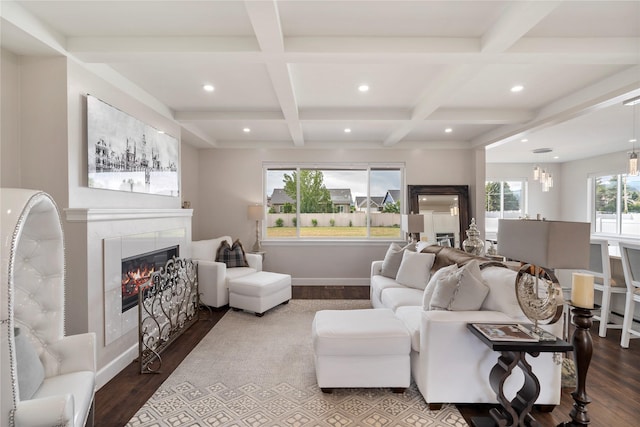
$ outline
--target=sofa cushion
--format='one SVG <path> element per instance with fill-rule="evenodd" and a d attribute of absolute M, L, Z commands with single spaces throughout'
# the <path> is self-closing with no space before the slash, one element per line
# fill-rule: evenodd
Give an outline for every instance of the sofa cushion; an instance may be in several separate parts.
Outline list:
<path fill-rule="evenodd" d="M 15 348 L 19 395 L 21 400 L 29 400 L 41 386 L 45 378 L 44 367 L 33 344 L 27 335 L 18 328 L 14 328 L 15 344 Z"/>
<path fill-rule="evenodd" d="M 431 301 L 430 306 L 432 310 L 467 311 L 474 311 L 480 309 L 484 300 L 489 292 L 489 287 L 484 281 L 477 260 L 472 260 L 462 267 L 443 275 L 437 282 L 435 288 Z"/>
<path fill-rule="evenodd" d="M 406 287 L 400 287 L 396 288 L 392 287 L 382 291 L 381 296 L 381 301 L 384 306 L 394 311 L 399 307 L 404 306 L 420 306 L 422 300 L 423 290 Z"/>
<path fill-rule="evenodd" d="M 389 247 L 385 255 L 382 266 L 381 275 L 390 278 L 395 279 L 397 275 L 403 256 L 405 250 L 415 251 L 415 243 L 411 243 L 401 248 L 397 243 L 393 242 Z"/>
<path fill-rule="evenodd" d="M 381 302 L 381 296 L 383 291 L 388 288 L 399 288 L 404 287 L 397 283 L 396 280 L 380 275 L 375 275 L 371 277 L 370 288 L 370 296 L 371 300 L 374 305 L 374 308 L 379 308 L 375 306 L 375 302 Z"/>
<path fill-rule="evenodd" d="M 226 240 L 221 242 L 220 246 L 217 251 L 216 261 L 225 263 L 228 268 L 243 267 L 248 267 L 244 250 L 240 241 L 238 239 L 232 243 L 234 244 L 230 246 Z"/>
<path fill-rule="evenodd" d="M 424 310 L 430 310 L 430 306 L 432 297 L 437 284 L 440 279 L 444 276 L 449 274 L 453 271 L 457 271 L 457 266 L 455 264 L 442 268 L 433 273 L 423 293 L 422 305 Z"/>
<path fill-rule="evenodd" d="M 420 351 L 420 334 L 421 316 L 422 308 L 419 306 L 400 306 L 395 312 L 396 317 L 401 320 L 409 332 L 411 339 L 411 346 L 413 351 L 418 352 Z"/>
<path fill-rule="evenodd" d="M 403 285 L 422 290 L 424 290 L 430 278 L 430 270 L 435 258 L 434 254 L 421 253 L 405 250 L 402 259 L 396 278 L 397 282 Z"/>
<path fill-rule="evenodd" d="M 250 267 L 238 267 L 236 268 L 227 269 L 225 277 L 226 282 L 225 284 L 228 289 L 229 286 L 229 281 L 254 273 L 258 270 Z"/>
<path fill-rule="evenodd" d="M 215 261 L 216 257 L 217 251 L 223 240 L 231 244 L 232 240 L 230 236 L 222 236 L 218 238 L 196 241 L 191 242 L 191 255 L 192 259 L 200 260 Z"/>

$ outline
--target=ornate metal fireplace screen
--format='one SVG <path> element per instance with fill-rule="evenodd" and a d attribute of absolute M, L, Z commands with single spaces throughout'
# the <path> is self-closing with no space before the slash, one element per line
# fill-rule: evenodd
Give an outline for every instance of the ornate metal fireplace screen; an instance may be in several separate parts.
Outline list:
<path fill-rule="evenodd" d="M 139 361 L 141 373 L 159 372 L 162 362 L 160 354 L 167 347 L 198 319 L 199 307 L 199 298 L 196 265 L 189 259 L 174 258 L 166 262 L 165 266 L 152 274 L 151 279 L 146 286 L 142 287 L 138 295 L 139 319 Z"/>

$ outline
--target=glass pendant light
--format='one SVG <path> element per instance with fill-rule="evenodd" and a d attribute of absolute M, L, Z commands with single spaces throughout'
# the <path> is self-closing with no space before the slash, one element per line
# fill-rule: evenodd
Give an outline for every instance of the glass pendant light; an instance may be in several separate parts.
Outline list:
<path fill-rule="evenodd" d="M 638 176 L 639 172 L 638 167 L 638 156 L 635 151 L 636 133 L 636 107 L 637 103 L 633 103 L 633 138 L 629 141 L 632 142 L 632 151 L 630 154 L 628 162 L 629 162 L 628 167 L 628 175 L 633 176 Z"/>

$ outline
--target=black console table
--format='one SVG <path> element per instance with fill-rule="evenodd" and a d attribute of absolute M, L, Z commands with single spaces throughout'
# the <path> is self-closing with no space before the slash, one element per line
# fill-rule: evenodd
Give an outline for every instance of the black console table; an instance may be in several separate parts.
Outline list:
<path fill-rule="evenodd" d="M 533 372 L 531 366 L 526 360 L 526 354 L 536 357 L 543 352 L 554 352 L 563 353 L 574 349 L 571 344 L 558 338 L 554 341 L 523 342 L 515 341 L 492 341 L 475 328 L 471 323 L 466 327 L 477 337 L 491 349 L 501 353 L 496 364 L 491 370 L 489 379 L 491 387 L 495 391 L 502 408 L 494 408 L 490 410 L 491 417 L 478 417 L 472 418 L 472 425 L 476 427 L 492 427 L 496 426 L 505 427 L 534 427 L 539 425 L 535 419 L 530 414 L 532 407 L 539 395 L 540 389 L 539 381 Z M 520 367 L 524 374 L 524 383 L 512 401 L 508 401 L 503 392 L 503 384 L 516 366 Z"/>

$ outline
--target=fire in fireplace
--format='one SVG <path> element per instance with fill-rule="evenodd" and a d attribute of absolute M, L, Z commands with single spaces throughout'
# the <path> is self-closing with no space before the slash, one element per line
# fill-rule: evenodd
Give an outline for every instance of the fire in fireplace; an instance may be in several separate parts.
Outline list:
<path fill-rule="evenodd" d="M 151 278 L 152 273 L 164 266 L 169 259 L 179 256 L 179 246 L 168 247 L 147 253 L 133 256 L 122 260 L 121 264 L 122 278 L 121 284 L 122 294 L 122 314 L 138 304 L 138 293 L 141 286 L 143 287 Z"/>

